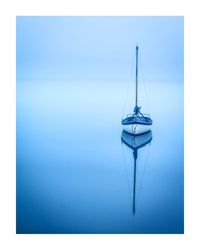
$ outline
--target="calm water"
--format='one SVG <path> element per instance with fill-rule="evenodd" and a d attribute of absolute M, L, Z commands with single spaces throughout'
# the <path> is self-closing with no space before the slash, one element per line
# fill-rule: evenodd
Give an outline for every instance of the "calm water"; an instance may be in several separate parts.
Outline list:
<path fill-rule="evenodd" d="M 133 150 L 121 142 L 122 129 L 120 124 L 123 111 L 127 83 L 118 82 L 17 82 L 17 233 L 183 233 L 184 215 L 183 197 L 184 193 L 183 184 L 184 173 L 183 158 L 183 83 L 151 83 L 148 87 L 148 96 L 151 116 L 154 122 L 152 130 L 152 141 L 137 150 L 137 164 L 135 172 Z M 141 92 L 141 106 L 144 99 Z M 144 103 L 144 109 L 148 105 Z M 130 94 L 130 104 L 132 99 Z"/>

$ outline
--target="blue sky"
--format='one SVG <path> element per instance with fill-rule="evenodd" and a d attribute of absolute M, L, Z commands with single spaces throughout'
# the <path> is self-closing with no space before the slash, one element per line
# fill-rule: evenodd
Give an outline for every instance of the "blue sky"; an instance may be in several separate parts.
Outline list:
<path fill-rule="evenodd" d="M 150 81 L 173 82 L 183 82 L 184 40 L 184 17 L 129 17 L 124 17 L 17 17 L 16 29 L 17 33 L 17 80 L 25 80 L 29 81 L 38 80 L 84 81 L 129 81 L 131 67 L 134 67 L 135 45 L 138 44 L 140 49 L 140 53 L 145 79 Z"/>

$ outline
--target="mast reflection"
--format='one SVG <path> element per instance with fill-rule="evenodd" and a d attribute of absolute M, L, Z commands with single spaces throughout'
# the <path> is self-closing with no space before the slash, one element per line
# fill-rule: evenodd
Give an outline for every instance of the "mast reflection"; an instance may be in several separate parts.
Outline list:
<path fill-rule="evenodd" d="M 136 191 L 136 176 L 137 166 L 138 150 L 143 147 L 144 147 L 151 142 L 152 138 L 152 133 L 153 132 L 149 131 L 143 134 L 137 135 L 133 135 L 123 131 L 121 137 L 121 142 L 124 144 L 133 151 L 134 166 L 133 183 L 133 214 L 135 214 L 135 209 Z"/>

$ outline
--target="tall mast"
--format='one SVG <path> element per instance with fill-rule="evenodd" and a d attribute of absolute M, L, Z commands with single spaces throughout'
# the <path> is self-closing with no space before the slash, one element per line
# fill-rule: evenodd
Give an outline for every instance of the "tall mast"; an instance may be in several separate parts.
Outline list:
<path fill-rule="evenodd" d="M 136 96 L 135 105 L 137 108 L 138 98 L 138 51 L 139 47 L 137 45 L 136 47 Z"/>

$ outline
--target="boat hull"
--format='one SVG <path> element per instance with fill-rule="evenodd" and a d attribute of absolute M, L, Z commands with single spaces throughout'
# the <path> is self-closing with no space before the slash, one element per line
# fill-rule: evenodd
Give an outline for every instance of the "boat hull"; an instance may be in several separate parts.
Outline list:
<path fill-rule="evenodd" d="M 135 124 L 128 124 L 130 125 L 126 124 L 128 125 L 123 125 L 123 130 L 130 134 L 136 135 L 145 133 L 149 131 L 150 131 L 152 126 L 151 125 Z"/>

